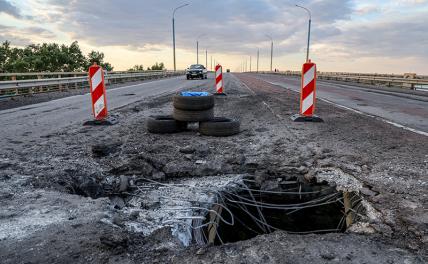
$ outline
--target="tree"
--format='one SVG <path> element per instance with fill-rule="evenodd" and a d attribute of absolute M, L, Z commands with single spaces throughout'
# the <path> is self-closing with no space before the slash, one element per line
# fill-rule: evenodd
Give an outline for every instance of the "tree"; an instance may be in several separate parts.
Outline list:
<path fill-rule="evenodd" d="M 155 65 L 151 66 L 153 67 L 148 67 L 148 70 L 164 70 L 165 68 L 165 67 L 163 62 L 159 63 L 159 65 L 156 61 Z"/>
<path fill-rule="evenodd" d="M 0 72 L 5 72 L 5 69 L 10 52 L 10 42 L 6 41 L 2 43 L 0 47 Z"/>
<path fill-rule="evenodd" d="M 144 71 L 144 66 L 142 65 L 135 65 L 131 68 L 127 70 L 129 71 Z"/>
<path fill-rule="evenodd" d="M 98 65 L 102 66 L 103 69 L 108 71 L 112 71 L 113 69 L 113 68 L 110 63 L 106 62 L 104 62 L 104 53 L 96 51 L 91 51 L 88 55 L 88 59 L 87 61 L 88 63 L 86 68 L 88 68 L 96 62 Z"/>
<path fill-rule="evenodd" d="M 88 54 L 88 58 L 84 56 L 79 46 L 77 41 L 73 42 L 70 46 L 64 45 L 60 45 L 55 43 L 31 44 L 24 48 L 10 48 L 10 42 L 6 41 L 0 45 L 0 72 L 64 72 L 87 71 L 89 66 L 95 61 L 105 69 L 109 71 L 113 69 L 112 65 L 108 62 L 104 62 L 104 55 L 102 52 L 94 51 Z"/>

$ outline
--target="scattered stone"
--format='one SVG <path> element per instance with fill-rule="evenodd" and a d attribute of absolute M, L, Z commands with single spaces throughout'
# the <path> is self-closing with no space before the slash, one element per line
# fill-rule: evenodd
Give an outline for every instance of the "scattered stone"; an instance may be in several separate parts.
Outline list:
<path fill-rule="evenodd" d="M 98 158 L 104 157 L 109 155 L 117 151 L 121 145 L 123 143 L 117 142 L 113 143 L 105 144 L 99 144 L 93 145 L 91 150 L 92 152 L 93 157 Z"/>
<path fill-rule="evenodd" d="M 378 194 L 378 193 L 375 192 L 367 188 L 364 187 L 360 189 L 361 194 L 368 196 L 374 196 Z"/>
<path fill-rule="evenodd" d="M 5 192 L 1 191 L 0 194 L 0 200 L 9 199 L 13 197 L 14 195 L 13 193 L 9 192 Z"/>
<path fill-rule="evenodd" d="M 124 222 L 124 220 L 122 216 L 118 214 L 115 214 L 112 218 L 112 223 L 118 226 L 123 226 Z"/>
<path fill-rule="evenodd" d="M 269 129 L 265 127 L 261 127 L 263 128 L 258 128 L 254 130 L 257 132 L 265 132 L 269 131 Z"/>
<path fill-rule="evenodd" d="M 206 252 L 207 251 L 206 248 L 200 248 L 196 253 L 196 255 L 204 255 Z"/>
<path fill-rule="evenodd" d="M 358 222 L 353 224 L 347 229 L 347 232 L 362 234 L 371 234 L 376 233 L 376 230 L 368 223 L 362 222 Z"/>
<path fill-rule="evenodd" d="M 328 260 L 332 260 L 335 259 L 335 255 L 331 253 L 321 253 L 321 257 L 324 259 Z"/>
<path fill-rule="evenodd" d="M 118 196 L 114 196 L 110 198 L 110 201 L 113 206 L 115 209 L 119 209 L 119 210 L 125 207 L 126 205 L 124 199 Z"/>
<path fill-rule="evenodd" d="M 99 238 L 101 243 L 106 246 L 111 248 L 115 248 L 119 247 L 126 248 L 128 245 L 128 240 L 125 236 L 117 234 L 106 234 L 104 235 L 103 235 Z"/>
<path fill-rule="evenodd" d="M 121 175 L 120 178 L 119 192 L 124 192 L 128 189 L 129 185 L 129 180 L 127 176 Z"/>
<path fill-rule="evenodd" d="M 199 156 L 203 157 L 207 156 L 210 152 L 210 148 L 206 145 L 202 145 L 198 146 L 197 154 L 198 152 Z"/>
<path fill-rule="evenodd" d="M 204 160 L 199 160 L 195 161 L 195 164 L 206 164 L 206 161 Z"/>
<path fill-rule="evenodd" d="M 95 198 L 99 198 L 100 197 L 104 194 L 104 190 L 101 184 L 97 183 L 93 177 L 84 177 L 81 184 L 78 186 L 78 190 L 77 194 L 82 194 L 87 197 Z"/>
<path fill-rule="evenodd" d="M 189 154 L 185 154 L 187 155 L 184 155 L 184 158 L 188 160 L 192 160 L 193 156 L 194 155 Z"/>
<path fill-rule="evenodd" d="M 168 162 L 162 170 L 166 175 L 166 176 L 170 178 L 191 176 L 193 171 L 195 170 L 194 166 L 190 166 L 188 163 L 184 162 L 174 161 Z"/>
<path fill-rule="evenodd" d="M 186 146 L 184 147 L 179 149 L 179 152 L 185 154 L 193 154 L 196 150 L 191 146 Z"/>
<path fill-rule="evenodd" d="M 152 178 L 152 179 L 157 180 L 161 180 L 165 179 L 166 176 L 164 172 L 160 171 L 153 173 Z"/>

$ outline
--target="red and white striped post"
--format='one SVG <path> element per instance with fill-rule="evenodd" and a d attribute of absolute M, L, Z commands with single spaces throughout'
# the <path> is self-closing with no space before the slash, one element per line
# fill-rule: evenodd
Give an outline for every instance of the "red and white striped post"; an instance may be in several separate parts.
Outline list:
<path fill-rule="evenodd" d="M 224 91 L 223 82 L 222 71 L 222 67 L 219 63 L 217 66 L 216 64 L 215 71 L 216 87 L 216 91 L 215 95 L 225 95 Z"/>
<path fill-rule="evenodd" d="M 104 79 L 104 73 L 102 67 L 94 63 L 89 69 L 89 79 L 90 87 L 92 102 L 92 106 L 94 117 L 97 121 L 101 121 L 105 119 L 108 114 L 106 97 L 106 93 Z"/>
<path fill-rule="evenodd" d="M 297 122 L 311 121 L 314 122 L 322 122 L 323 120 L 315 115 L 314 114 L 315 110 L 316 96 L 316 80 L 317 76 L 316 64 L 311 62 L 311 60 L 309 60 L 303 64 L 302 71 L 301 89 L 300 98 L 300 113 L 297 115 L 293 115 L 292 119 Z"/>

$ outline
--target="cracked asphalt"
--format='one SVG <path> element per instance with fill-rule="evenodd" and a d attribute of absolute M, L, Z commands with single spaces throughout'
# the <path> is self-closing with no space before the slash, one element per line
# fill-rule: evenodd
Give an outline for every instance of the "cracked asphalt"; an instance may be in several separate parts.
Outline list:
<path fill-rule="evenodd" d="M 379 119 L 363 115 L 320 101 L 317 110 L 325 123 L 293 123 L 289 117 L 298 109 L 298 93 L 266 81 L 252 74 L 225 74 L 225 91 L 229 96 L 216 99 L 215 115 L 233 117 L 241 120 L 241 134 L 226 138 L 201 137 L 194 128 L 185 132 L 168 135 L 153 135 L 145 130 L 144 121 L 149 115 L 168 114 L 172 111 L 171 99 L 174 92 L 183 89 L 214 91 L 213 77 L 205 81 L 186 81 L 182 78 L 152 82 L 152 89 L 134 91 L 148 94 L 118 104 L 111 111 L 120 120 L 117 125 L 106 127 L 83 127 L 82 123 L 90 114 L 77 109 L 70 109 L 71 121 L 45 117 L 43 123 L 35 126 L 36 132 L 30 136 L 21 133 L 31 132 L 32 123 L 22 122 L 2 126 L 4 134 L 0 154 L 0 226 L 9 228 L 0 228 L 0 257 L 4 263 L 286 263 L 426 263 L 428 259 L 428 224 L 427 205 L 428 137 L 389 124 Z M 356 228 L 344 233 L 298 235 L 278 231 L 248 240 L 219 246 L 200 247 L 196 246 L 184 247 L 166 226 L 147 235 L 128 229 L 128 222 L 146 218 L 153 205 L 130 205 L 128 196 L 123 196 L 124 206 L 118 206 L 111 199 L 120 176 L 126 175 L 135 181 L 144 178 L 173 183 L 181 179 L 208 177 L 212 183 L 226 175 L 239 175 L 244 173 L 263 181 L 292 177 L 325 181 L 340 188 L 350 186 L 356 189 L 372 208 L 364 230 Z M 33 123 L 41 108 L 34 104 L 32 109 L 22 110 L 24 119 Z M 105 156 L 95 156 L 93 150 L 94 145 L 105 145 L 109 150 Z M 51 110 L 62 101 L 52 101 L 47 109 Z M 116 89 L 117 93 L 128 93 L 132 88 Z M 45 116 L 55 116 L 55 111 L 47 111 Z M 138 214 L 128 213 L 130 209 L 137 210 Z M 183 155 L 184 149 L 193 151 Z"/>

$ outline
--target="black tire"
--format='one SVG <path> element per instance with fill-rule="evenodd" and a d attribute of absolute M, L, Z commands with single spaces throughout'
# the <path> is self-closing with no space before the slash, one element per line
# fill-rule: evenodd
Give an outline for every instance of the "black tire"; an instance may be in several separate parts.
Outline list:
<path fill-rule="evenodd" d="M 240 132 L 240 122 L 236 120 L 234 120 L 227 118 L 221 117 L 217 117 L 207 122 L 200 122 L 199 128 L 199 132 L 204 135 L 211 136 L 221 137 L 230 136 L 237 134 Z"/>
<path fill-rule="evenodd" d="M 205 110 L 195 111 L 183 110 L 175 108 L 174 109 L 173 116 L 175 120 L 187 122 L 195 122 L 208 121 L 214 118 L 214 108 L 212 108 Z"/>
<path fill-rule="evenodd" d="M 211 95 L 205 96 L 183 96 L 179 94 L 173 97 L 173 104 L 175 108 L 182 110 L 198 111 L 203 110 L 207 110 L 213 108 L 215 103 L 214 96 L 210 94 Z"/>
<path fill-rule="evenodd" d="M 176 120 L 171 116 L 151 116 L 153 117 L 149 117 L 146 121 L 146 127 L 148 131 L 148 132 L 158 134 L 170 133 L 174 133 L 179 132 L 186 129 L 187 127 L 187 123 L 185 122 L 181 122 Z"/>

